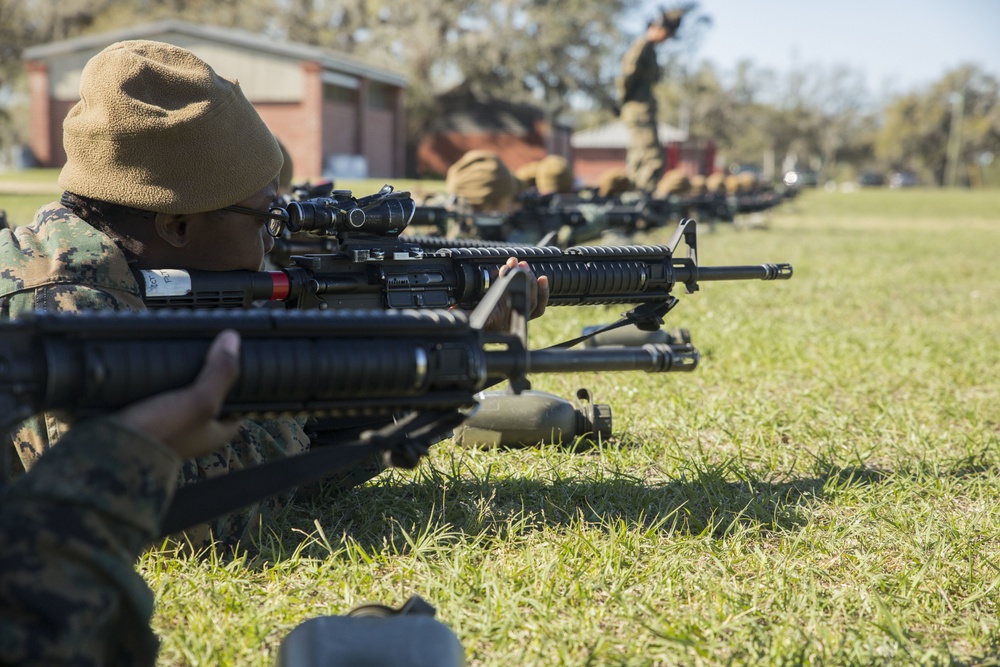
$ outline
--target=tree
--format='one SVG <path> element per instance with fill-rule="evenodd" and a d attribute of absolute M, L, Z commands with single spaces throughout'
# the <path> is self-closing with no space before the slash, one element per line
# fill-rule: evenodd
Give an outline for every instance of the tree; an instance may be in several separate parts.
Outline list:
<path fill-rule="evenodd" d="M 92 24 L 98 14 L 106 9 L 112 0 L 72 0 L 61 3 L 53 3 L 42 0 L 0 0 L 0 164 L 4 164 L 10 151 L 16 146 L 25 143 L 29 112 L 26 102 L 26 80 L 22 59 L 23 49 L 48 41 L 74 36 Z"/>
<path fill-rule="evenodd" d="M 571 110 L 574 100 L 596 101 L 598 105 L 609 106 L 615 73 L 606 66 L 623 49 L 623 37 L 608 16 L 616 16 L 633 7 L 638 0 L 470 0 L 459 4 L 450 0 L 288 0 L 285 11 L 271 17 L 290 40 L 327 47 L 364 57 L 367 61 L 400 70 L 410 78 L 407 99 L 408 136 L 413 144 L 433 119 L 436 96 L 460 85 L 483 96 L 540 105 L 553 119 Z"/>
<path fill-rule="evenodd" d="M 914 170 L 936 184 L 944 184 L 947 165 L 947 149 L 953 126 L 960 131 L 957 141 L 957 160 L 967 168 L 960 171 L 965 182 L 968 172 L 981 152 L 1000 152 L 1000 81 L 972 65 L 965 65 L 945 74 L 943 78 L 923 92 L 915 92 L 896 99 L 884 109 L 885 123 L 876 138 L 876 154 L 894 168 Z M 961 109 L 961 123 L 953 124 L 953 114 Z"/>
<path fill-rule="evenodd" d="M 664 83 L 658 92 L 662 119 L 677 126 L 686 128 L 691 136 L 709 137 L 715 142 L 726 161 L 733 163 L 751 162 L 759 164 L 767 151 L 773 150 L 772 128 L 777 124 L 775 110 L 763 102 L 764 93 L 772 88 L 774 76 L 769 70 L 756 68 L 750 61 L 742 61 L 730 76 L 724 78 L 710 62 L 702 62 L 690 72 L 677 61 L 669 63 Z"/>

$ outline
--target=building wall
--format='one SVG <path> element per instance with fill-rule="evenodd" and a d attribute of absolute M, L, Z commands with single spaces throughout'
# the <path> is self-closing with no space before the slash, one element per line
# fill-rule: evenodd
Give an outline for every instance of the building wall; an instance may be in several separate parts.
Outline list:
<path fill-rule="evenodd" d="M 390 177 L 394 175 L 395 139 L 395 126 L 394 111 L 386 109 L 373 109 L 369 108 L 366 112 L 366 121 L 364 131 L 364 146 L 369 157 L 368 166 L 368 173 L 370 178 Z"/>
<path fill-rule="evenodd" d="M 357 110 L 353 105 L 334 102 L 326 102 L 323 107 L 324 140 L 322 144 L 324 155 L 343 154 L 357 154 L 360 146 L 356 135 L 357 119 Z"/>
<path fill-rule="evenodd" d="M 61 55 L 48 59 L 47 63 L 49 70 L 49 93 L 52 98 L 62 100 L 78 100 L 81 74 L 83 68 L 90 59 L 105 47 L 77 51 L 71 54 Z"/>
<path fill-rule="evenodd" d="M 49 164 L 52 159 L 52 150 L 55 139 L 53 128 L 52 112 L 48 90 L 49 70 L 47 63 L 37 61 L 27 63 L 27 75 L 30 105 L 32 110 L 30 122 L 30 147 L 35 158 L 40 164 Z"/>
<path fill-rule="evenodd" d="M 574 151 L 574 176 L 585 185 L 597 185 L 604 174 L 612 169 L 623 170 L 626 163 L 626 152 L 624 148 L 586 148 L 576 147 Z"/>
<path fill-rule="evenodd" d="M 572 132 L 569 128 L 557 127 L 551 134 L 550 139 L 549 152 L 553 154 L 561 155 L 572 161 L 574 150 L 571 144 Z"/>
<path fill-rule="evenodd" d="M 209 64 L 222 76 L 231 80 L 238 80 L 245 94 L 252 100 L 293 102 L 302 96 L 303 76 L 298 60 L 227 44 L 223 44 L 176 32 L 168 32 L 150 38 L 188 49 Z M 78 99 L 80 79 L 83 68 L 90 59 L 106 47 L 101 46 L 52 57 L 47 60 L 50 73 L 49 87 L 51 95 L 57 99 Z"/>
<path fill-rule="evenodd" d="M 239 81 L 241 87 L 271 131 L 282 141 L 293 159 L 296 180 L 316 180 L 325 174 L 331 154 L 365 155 L 372 177 L 394 177 L 403 175 L 404 160 L 401 130 L 404 122 L 403 89 L 379 83 L 378 95 L 384 108 L 368 110 L 365 96 L 356 94 L 368 84 L 360 77 L 325 69 L 318 63 L 247 48 L 172 31 L 159 34 L 154 38 L 188 49 L 207 62 L 222 76 Z M 79 99 L 79 85 L 82 69 L 90 58 L 102 50 L 102 45 L 27 63 L 32 109 L 32 151 L 43 166 L 60 167 L 66 162 L 62 147 L 62 122 L 68 111 Z M 328 101 L 325 97 L 330 81 L 356 89 L 353 101 Z M 363 108 L 369 118 L 358 112 Z"/>
<path fill-rule="evenodd" d="M 302 68 L 300 60 L 268 52 L 254 50 L 235 45 L 216 42 L 180 33 L 165 33 L 160 40 L 188 49 L 200 58 L 211 65 L 213 69 L 225 78 L 238 81 L 246 97 L 255 103 L 296 103 L 305 95 L 308 73 Z"/>
<path fill-rule="evenodd" d="M 65 164 L 66 158 L 66 154 L 63 144 L 62 121 L 68 114 L 70 110 L 75 104 L 75 102 L 65 101 L 53 101 L 51 108 L 51 116 L 53 124 L 51 131 L 54 141 L 52 145 L 52 159 L 55 164 L 61 165 Z"/>
<path fill-rule="evenodd" d="M 306 111 L 299 103 L 257 103 L 255 107 L 262 119 L 284 146 L 289 153 L 293 163 L 293 181 L 298 182 L 315 178 L 320 173 L 309 167 L 312 153 L 314 152 L 313 141 L 313 133 L 310 129 Z"/>

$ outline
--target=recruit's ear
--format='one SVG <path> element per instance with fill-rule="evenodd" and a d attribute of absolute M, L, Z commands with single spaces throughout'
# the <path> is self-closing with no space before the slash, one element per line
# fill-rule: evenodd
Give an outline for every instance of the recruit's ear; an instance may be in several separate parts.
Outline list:
<path fill-rule="evenodd" d="M 155 229 L 158 236 L 167 243 L 172 246 L 178 248 L 186 247 L 190 242 L 190 216 L 186 214 L 175 214 L 157 213 L 154 222 Z"/>

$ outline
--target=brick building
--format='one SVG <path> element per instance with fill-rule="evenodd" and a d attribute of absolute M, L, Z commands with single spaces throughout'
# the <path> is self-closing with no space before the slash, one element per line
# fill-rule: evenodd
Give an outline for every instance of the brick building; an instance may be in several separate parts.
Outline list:
<path fill-rule="evenodd" d="M 296 180 L 330 177 L 402 177 L 405 169 L 405 76 L 389 70 L 373 67 L 353 57 L 319 47 L 275 41 L 246 31 L 168 20 L 113 32 L 39 45 L 25 51 L 32 113 L 31 148 L 40 166 L 61 167 L 65 161 L 61 128 L 64 117 L 79 98 L 79 76 L 88 59 L 114 42 L 132 39 L 146 39 L 165 42 L 191 50 L 227 79 L 238 79 L 244 92 L 273 133 L 285 144 L 294 162 Z"/>
<path fill-rule="evenodd" d="M 570 158 L 572 151 L 570 144 L 571 131 L 567 126 L 548 121 L 543 110 L 535 106 L 494 99 L 483 98 L 462 86 L 437 98 L 435 118 L 428 132 L 422 137 L 417 149 L 417 173 L 421 176 L 443 176 L 449 167 L 470 149 L 494 150 L 509 169 L 515 170 L 524 164 L 554 153 Z"/>
<path fill-rule="evenodd" d="M 574 133 L 571 140 L 574 158 L 574 174 L 582 182 L 589 185 L 597 184 L 604 173 L 612 169 L 625 168 L 629 134 L 624 122 L 615 122 L 599 127 Z M 682 167 L 691 175 L 699 174 L 708 175 L 714 170 L 716 149 L 712 140 L 692 138 L 685 132 L 662 122 L 658 127 L 658 136 L 664 149 L 667 169 Z"/>

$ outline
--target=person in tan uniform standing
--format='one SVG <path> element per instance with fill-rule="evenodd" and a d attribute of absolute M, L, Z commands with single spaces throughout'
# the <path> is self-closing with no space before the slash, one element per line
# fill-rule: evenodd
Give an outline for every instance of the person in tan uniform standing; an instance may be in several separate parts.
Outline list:
<path fill-rule="evenodd" d="M 629 131 L 629 142 L 627 150 L 627 173 L 637 189 L 652 193 L 663 174 L 665 165 L 662 146 L 659 140 L 657 128 L 657 105 L 653 89 L 661 76 L 661 69 L 657 60 L 655 47 L 675 35 L 683 15 L 682 9 L 668 12 L 662 12 L 649 22 L 646 33 L 634 42 L 624 57 L 621 74 L 617 81 L 620 104 L 620 116 Z"/>

